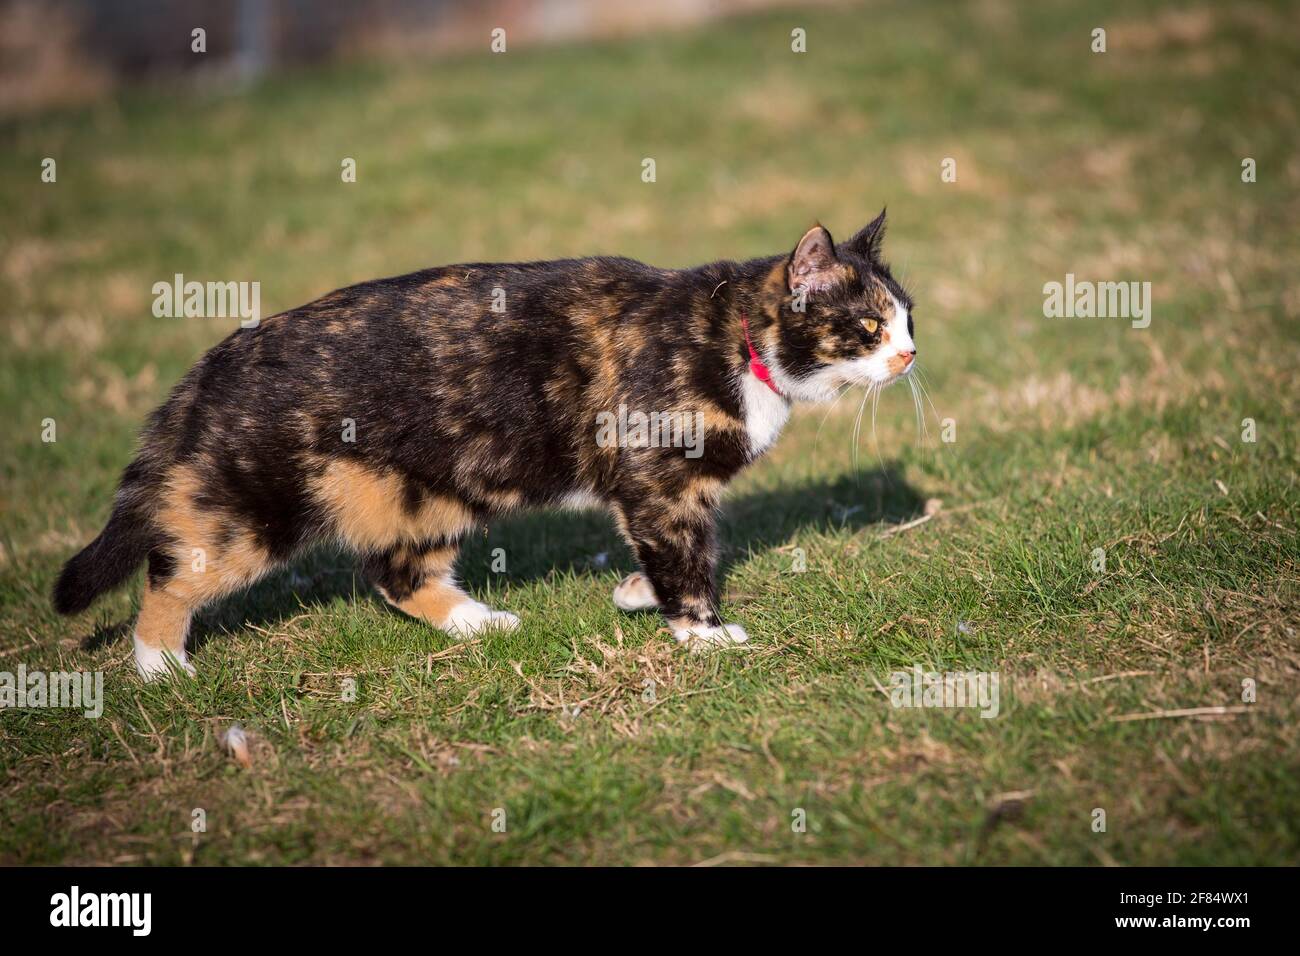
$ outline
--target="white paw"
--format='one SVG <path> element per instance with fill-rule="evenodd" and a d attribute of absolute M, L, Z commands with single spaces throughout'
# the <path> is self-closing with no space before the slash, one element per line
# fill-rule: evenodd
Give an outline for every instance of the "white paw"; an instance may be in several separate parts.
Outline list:
<path fill-rule="evenodd" d="M 625 611 L 638 611 L 657 607 L 660 603 L 652 585 L 644 572 L 636 572 L 624 578 L 613 590 L 613 601 L 616 607 Z"/>
<path fill-rule="evenodd" d="M 698 651 L 741 644 L 747 642 L 749 638 L 743 627 L 737 624 L 723 624 L 717 626 L 697 625 L 673 628 L 673 635 L 678 642 L 688 645 L 693 651 Z"/>
<path fill-rule="evenodd" d="M 159 679 L 172 677 L 181 671 L 191 676 L 195 676 L 196 670 L 188 661 L 186 652 L 183 647 L 177 654 L 144 644 L 137 634 L 133 636 L 135 664 L 140 677 L 147 682 Z"/>
<path fill-rule="evenodd" d="M 451 609 L 443 628 L 457 637 L 467 637 L 489 629 L 508 631 L 514 630 L 520 624 L 520 619 L 510 612 L 493 610 L 478 601 L 466 601 Z"/>

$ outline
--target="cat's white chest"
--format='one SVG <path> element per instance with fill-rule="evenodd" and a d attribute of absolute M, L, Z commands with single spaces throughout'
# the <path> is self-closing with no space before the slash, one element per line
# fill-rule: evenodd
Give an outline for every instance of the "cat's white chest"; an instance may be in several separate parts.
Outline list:
<path fill-rule="evenodd" d="M 742 380 L 742 397 L 746 430 L 749 437 L 752 454 L 756 456 L 767 450 L 776 440 L 790 415 L 791 404 L 776 393 L 752 374 L 745 374 Z"/>

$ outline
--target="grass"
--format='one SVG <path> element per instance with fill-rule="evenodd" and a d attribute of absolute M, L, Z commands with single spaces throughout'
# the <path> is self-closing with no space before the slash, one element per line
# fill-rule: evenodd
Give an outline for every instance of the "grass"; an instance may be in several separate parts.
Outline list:
<path fill-rule="evenodd" d="M 1300 62 L 1296 11 L 1284 4 L 916 5 L 899 1 L 751 17 L 651 38 L 386 66 L 357 64 L 283 74 L 241 94 L 139 90 L 92 108 L 0 124 L 3 508 L 0 530 L 0 668 L 104 670 L 103 718 L 62 710 L 6 710 L 0 718 L 0 861 L 27 863 L 560 863 L 1293 864 L 1300 861 L 1297 420 L 1300 212 L 1294 93 Z M 518 633 L 464 643 L 387 612 L 343 554 L 320 553 L 200 618 L 195 681 L 140 686 L 126 639 L 139 583 L 74 620 L 57 619 L 45 598 L 61 562 L 97 532 L 143 416 L 231 321 L 152 318 L 152 283 L 170 278 L 259 280 L 268 313 L 348 283 L 449 261 L 622 253 L 667 266 L 788 249 L 815 216 L 843 236 L 889 203 L 889 255 L 917 297 L 917 340 L 934 403 L 921 441 L 906 390 L 888 391 L 853 453 L 857 401 L 799 412 L 772 454 L 733 484 L 723 531 L 727 612 L 756 637 L 747 649 L 696 657 L 677 650 L 653 617 L 618 615 L 609 591 L 632 564 L 610 523 L 597 515 L 529 515 L 492 527 L 465 552 L 461 573 L 477 596 L 523 615 Z M 888 675 L 918 663 L 929 669 L 995 671 L 1001 678 L 1001 714 L 891 707 Z M 1043 285 L 1065 276 L 1153 283 L 1153 324 L 1042 317 Z M 252 766 L 243 769 L 217 743 L 232 721 L 249 729 Z M 1214 717 L 1112 718 L 1215 705 L 1243 709 Z M 899 532 L 933 498 L 943 503 L 932 519 Z M 791 27 L 808 29 L 808 54 L 790 53 Z M 57 184 L 39 182 L 43 157 L 57 158 Z M 1108 53 L 1089 52 L 1096 25 L 1108 28 Z M 342 157 L 357 159 L 358 182 L 340 182 Z M 1258 182 L 1241 182 L 1242 158 L 1257 160 Z M 640 182 L 645 156 L 657 159 L 657 183 Z M 957 159 L 957 182 L 940 181 L 943 158 Z M 40 441 L 44 418 L 56 419 L 57 443 Z"/>

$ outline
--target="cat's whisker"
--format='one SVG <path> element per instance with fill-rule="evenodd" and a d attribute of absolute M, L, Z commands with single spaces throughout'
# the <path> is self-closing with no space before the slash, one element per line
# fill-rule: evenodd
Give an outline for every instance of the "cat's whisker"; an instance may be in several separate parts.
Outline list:
<path fill-rule="evenodd" d="M 883 387 L 877 386 L 874 391 L 872 407 L 872 439 L 875 450 L 878 463 L 883 474 L 886 471 L 876 432 L 876 422 L 879 400 Z"/>
<path fill-rule="evenodd" d="M 860 422 L 866 400 L 866 394 L 864 391 L 864 398 L 855 417 L 854 425 L 851 431 L 850 443 L 851 449 L 851 464 L 852 470 L 856 472 L 858 467 L 858 450 L 857 445 Z"/>
<path fill-rule="evenodd" d="M 937 422 L 942 422 L 942 418 L 930 397 L 926 381 L 926 376 L 918 364 L 915 371 L 918 376 L 918 384 L 924 397 L 935 417 Z"/>
<path fill-rule="evenodd" d="M 923 453 L 926 446 L 925 438 L 929 436 L 924 426 L 922 408 L 917 389 L 919 385 L 914 377 L 909 376 L 909 385 L 911 397 L 913 401 L 917 426 L 917 435 L 918 445 Z"/>
<path fill-rule="evenodd" d="M 814 466 L 816 465 L 821 433 L 828 418 L 845 394 L 856 384 L 850 381 L 840 388 L 837 394 L 824 414 L 817 431 L 814 442 L 813 459 Z"/>
<path fill-rule="evenodd" d="M 874 384 L 868 386 L 856 417 L 852 435 L 852 456 L 851 454 L 852 467 L 855 472 L 858 470 L 858 458 L 861 422 L 868 398 L 870 398 Z"/>
<path fill-rule="evenodd" d="M 819 440 L 821 432 L 828 418 L 844 395 L 856 384 L 852 382 L 846 382 L 839 390 L 824 414 L 820 422 L 815 442 Z"/>
<path fill-rule="evenodd" d="M 935 417 L 937 422 L 942 426 L 942 420 L 931 398 L 923 377 L 919 377 L 917 383 L 920 393 L 929 406 Z M 927 430 L 927 443 L 928 441 L 928 428 Z M 918 367 L 917 371 L 919 374 L 920 370 Z"/>

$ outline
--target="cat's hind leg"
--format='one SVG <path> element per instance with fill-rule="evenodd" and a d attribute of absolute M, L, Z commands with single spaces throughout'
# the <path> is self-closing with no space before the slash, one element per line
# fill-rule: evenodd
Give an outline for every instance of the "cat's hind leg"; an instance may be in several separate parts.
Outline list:
<path fill-rule="evenodd" d="M 197 467 L 186 465 L 174 468 L 161 493 L 153 520 L 159 543 L 149 554 L 147 580 L 134 633 L 134 656 L 138 672 L 146 681 L 194 670 L 187 657 L 186 642 L 193 614 L 204 606 L 258 580 L 277 564 L 244 521 L 227 509 L 212 505 L 211 481 L 204 481 Z"/>
<path fill-rule="evenodd" d="M 459 548 L 456 543 L 426 541 L 418 544 L 400 544 L 367 556 L 365 563 L 367 572 L 386 601 L 399 610 L 459 637 L 471 636 L 486 630 L 513 630 L 521 623 L 517 615 L 504 611 L 494 610 L 475 600 L 458 587 L 453 578 L 453 567 Z"/>
<path fill-rule="evenodd" d="M 135 663 L 140 676 L 147 681 L 169 676 L 181 671 L 193 675 L 195 670 L 188 660 L 185 646 L 194 609 L 187 599 L 162 587 L 147 583 L 142 598 L 140 611 L 135 625 L 133 637 Z"/>

